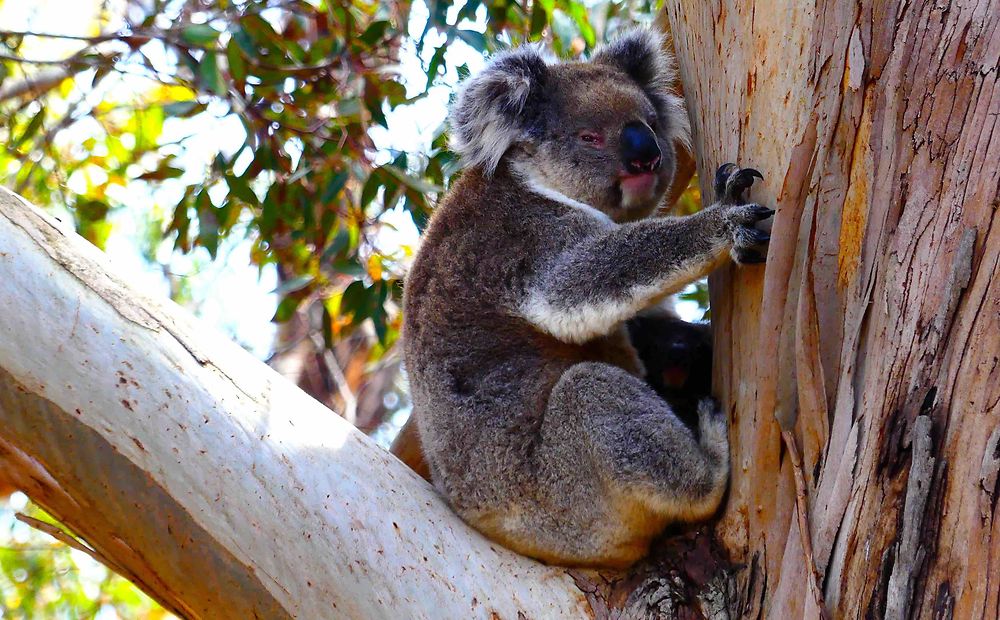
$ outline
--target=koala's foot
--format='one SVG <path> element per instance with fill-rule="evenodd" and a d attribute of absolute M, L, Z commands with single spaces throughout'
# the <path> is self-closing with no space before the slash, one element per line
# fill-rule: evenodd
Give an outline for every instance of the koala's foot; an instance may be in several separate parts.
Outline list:
<path fill-rule="evenodd" d="M 775 211 L 758 204 L 746 202 L 745 193 L 752 185 L 755 178 L 764 179 L 760 172 L 751 168 L 741 168 L 732 162 L 721 166 L 716 172 L 714 186 L 717 202 L 725 212 L 728 233 L 732 239 L 731 257 L 738 264 L 764 263 L 766 254 L 766 245 L 770 239 L 770 233 L 755 227 L 756 223 L 772 216 Z"/>
<path fill-rule="evenodd" d="M 708 397 L 700 400 L 698 404 L 699 442 L 706 453 L 717 459 L 722 468 L 728 472 L 729 447 L 728 442 L 728 421 L 715 398 Z"/>

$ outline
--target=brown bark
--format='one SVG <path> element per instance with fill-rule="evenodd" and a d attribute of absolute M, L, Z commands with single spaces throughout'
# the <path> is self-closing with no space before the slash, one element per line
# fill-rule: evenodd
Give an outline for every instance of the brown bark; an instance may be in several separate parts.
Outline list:
<path fill-rule="evenodd" d="M 815 4 L 681 1 L 667 6 L 693 124 L 701 179 L 710 179 L 716 165 L 731 160 L 763 170 L 766 180 L 751 196 L 778 209 L 766 268 L 723 269 L 712 278 L 712 310 L 716 336 L 716 391 L 730 407 L 734 467 L 729 502 L 715 532 L 737 566 L 738 596 L 727 604 L 735 617 L 815 617 L 795 514 L 794 482 L 778 419 L 792 429 L 803 454 L 813 546 L 832 616 L 998 618 L 1000 535 L 996 505 L 1000 411 L 1000 285 L 997 281 L 1000 235 L 996 221 L 1000 153 L 998 68 L 1000 3 L 819 2 Z"/>

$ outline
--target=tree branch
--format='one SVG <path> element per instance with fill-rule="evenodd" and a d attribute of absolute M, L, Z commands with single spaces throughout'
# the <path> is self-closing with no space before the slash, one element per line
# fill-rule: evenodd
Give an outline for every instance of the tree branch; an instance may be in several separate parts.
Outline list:
<path fill-rule="evenodd" d="M 237 346 L 211 333 L 170 302 L 153 301 L 129 288 L 104 255 L 72 232 L 65 231 L 14 195 L 0 189 L 0 278 L 6 291 L 0 325 L 0 470 L 97 553 L 122 567 L 148 592 L 188 618 L 455 617 L 587 617 L 590 610 L 582 593 L 562 569 L 543 566 L 491 543 L 462 523 L 426 483 L 352 427 Z"/>

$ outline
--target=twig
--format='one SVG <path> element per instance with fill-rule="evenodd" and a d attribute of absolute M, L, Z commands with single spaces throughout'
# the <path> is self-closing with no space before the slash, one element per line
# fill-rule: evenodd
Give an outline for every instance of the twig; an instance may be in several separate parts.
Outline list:
<path fill-rule="evenodd" d="M 83 543 L 55 525 L 21 513 L 16 513 L 14 518 L 33 528 L 47 534 L 70 547 L 84 553 L 101 564 L 134 581 L 130 573 L 115 562 Z"/>
<path fill-rule="evenodd" d="M 0 101 L 18 97 L 25 95 L 35 98 L 56 87 L 65 79 L 71 76 L 74 72 L 69 67 L 53 67 L 39 71 L 35 74 L 27 76 L 18 81 L 4 82 L 0 88 Z"/>
<path fill-rule="evenodd" d="M 8 54 L 0 53 L 0 59 L 15 62 L 27 64 L 48 65 L 64 65 L 73 63 L 75 56 L 61 59 L 32 59 Z"/>
<path fill-rule="evenodd" d="M 58 39 L 79 41 L 95 43 L 123 38 L 132 35 L 126 35 L 122 33 L 112 33 L 101 35 L 92 36 L 36 32 L 28 31 L 0 30 L 0 36 L 32 37 Z"/>
<path fill-rule="evenodd" d="M 793 474 L 796 490 L 796 508 L 801 544 L 805 558 L 807 571 L 809 572 L 809 588 L 819 612 L 820 620 L 827 620 L 828 616 L 825 605 L 819 572 L 815 563 L 808 520 L 808 509 L 806 483 L 802 467 L 802 460 L 794 434 L 790 431 L 782 430 L 782 437 L 789 452 L 793 470 Z"/>
<path fill-rule="evenodd" d="M 333 352 L 327 347 L 321 335 L 311 332 L 310 338 L 317 351 L 321 356 L 323 363 L 329 377 L 335 384 L 340 395 L 344 402 L 344 410 L 341 416 L 353 425 L 357 425 L 357 397 L 350 388 L 345 375 Z"/>

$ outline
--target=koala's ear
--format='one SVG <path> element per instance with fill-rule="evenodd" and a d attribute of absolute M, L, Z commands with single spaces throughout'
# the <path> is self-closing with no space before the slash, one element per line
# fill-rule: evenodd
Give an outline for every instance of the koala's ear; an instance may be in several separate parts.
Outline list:
<path fill-rule="evenodd" d="M 623 71 L 643 87 L 652 90 L 668 90 L 675 78 L 676 72 L 672 57 L 664 48 L 664 40 L 661 34 L 646 28 L 633 28 L 598 50 L 592 58 L 592 62 L 613 66 Z"/>
<path fill-rule="evenodd" d="M 547 62 L 536 45 L 527 45 L 495 55 L 480 73 L 466 81 L 451 107 L 450 119 L 452 147 L 462 158 L 467 165 L 482 165 L 487 174 L 492 174 L 504 153 L 516 142 L 526 137 L 539 115 L 539 106 L 548 73 Z"/>

